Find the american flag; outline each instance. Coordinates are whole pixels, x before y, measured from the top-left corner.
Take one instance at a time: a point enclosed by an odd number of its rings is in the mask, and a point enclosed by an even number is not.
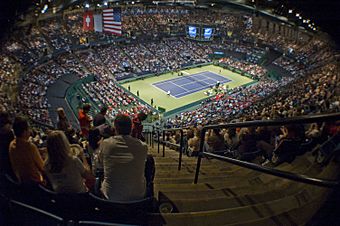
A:
[[[121,8],[114,8],[112,9],[104,9],[103,12],[103,30],[106,32],[112,33],[118,35],[122,35],[122,31],[121,12]]]

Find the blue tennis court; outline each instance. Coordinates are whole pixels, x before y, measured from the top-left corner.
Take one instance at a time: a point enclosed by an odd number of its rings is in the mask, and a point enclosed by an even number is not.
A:
[[[231,81],[231,80],[215,73],[208,71],[195,74],[184,76],[173,79],[155,83],[153,85],[167,93],[169,90],[172,97],[179,98],[196,92],[207,89],[212,86],[216,85],[217,82],[220,82],[220,84],[224,84]]]

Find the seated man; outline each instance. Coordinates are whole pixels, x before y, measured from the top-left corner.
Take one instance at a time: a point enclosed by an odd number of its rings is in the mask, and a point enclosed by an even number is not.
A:
[[[142,142],[138,139],[134,138],[130,135],[131,131],[132,123],[131,119],[125,115],[118,115],[115,119],[114,124],[117,135],[104,140],[101,145],[101,150],[99,156],[101,164],[103,164],[104,174],[104,178],[101,190],[106,198],[115,201],[128,201],[139,200],[145,198],[146,192],[145,165],[147,157],[147,145]]]
[[[44,164],[39,152],[38,148],[34,144],[29,141],[30,134],[30,130],[29,125],[26,119],[22,117],[16,117],[13,126],[13,130],[16,137],[10,144],[9,151],[9,155],[11,164],[14,172],[19,182],[24,183],[29,183],[33,182],[38,183],[43,183],[43,166]]]

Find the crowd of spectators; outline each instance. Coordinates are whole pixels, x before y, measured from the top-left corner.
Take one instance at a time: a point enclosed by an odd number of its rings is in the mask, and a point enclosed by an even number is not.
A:
[[[147,114],[152,111],[148,106],[141,103],[134,97],[130,95],[116,84],[112,78],[108,78],[106,79],[101,79],[97,81],[91,83],[83,84],[83,88],[89,97],[99,106],[107,106],[108,110],[107,117],[112,120],[117,114],[125,114],[133,116],[140,112],[143,112]]]
[[[273,64],[282,68],[287,71],[294,76],[303,74],[305,67],[303,64],[297,62],[295,59],[283,56],[278,58],[273,62]]]
[[[5,55],[0,55],[0,103],[1,103],[0,107],[4,109],[0,109],[2,110],[6,110],[8,112],[12,113],[16,112],[16,99],[17,91],[18,87],[17,87],[20,68],[19,64],[17,64],[14,60],[9,57]]]
[[[38,56],[34,54],[34,50],[27,48],[21,41],[19,36],[17,37],[14,36],[10,39],[4,44],[3,53],[4,54],[15,57],[23,66],[28,66],[33,64],[38,58]]]
[[[200,108],[190,112],[183,113],[166,122],[169,127],[195,125],[185,131],[185,152],[190,156],[196,156],[199,150],[200,136],[200,130],[203,125],[214,123],[239,122],[257,120],[278,119],[313,114],[336,112],[340,112],[340,90],[337,85],[340,80],[339,66],[333,62],[322,67],[310,74],[287,78],[279,83],[273,81],[265,83],[261,81],[257,84],[250,87],[238,89],[223,95],[219,95],[203,103]],[[257,160],[264,165],[270,164],[277,165],[286,161],[293,161],[296,156],[312,149],[317,145],[338,134],[340,128],[334,123],[321,123],[303,125],[297,124],[278,127],[258,127],[219,129],[208,130],[205,137],[204,148],[207,151],[241,159],[253,162],[258,156],[262,157]],[[166,139],[171,142],[179,144],[178,134],[174,133],[167,135]]]
[[[219,60],[219,63],[228,65],[229,66],[232,68],[237,69],[248,74],[252,76],[253,79],[258,79],[265,76],[267,72],[268,71],[264,68],[258,65],[243,61],[245,62],[232,58],[227,58],[227,57]]]
[[[124,52],[120,47],[116,46],[108,45],[110,46],[99,47],[95,49],[98,55],[102,61],[102,64],[105,65],[116,78],[124,78],[131,77],[130,73],[136,73],[140,72],[138,68],[132,62],[128,56]],[[137,47],[134,48],[138,49]]]
[[[5,42],[3,52],[8,53],[15,59],[24,66],[37,66],[23,76],[18,101],[23,111],[34,119],[50,124],[48,113],[49,106],[46,97],[47,88],[52,84],[62,75],[66,73],[72,73],[80,77],[90,74],[96,75],[100,80],[85,88],[95,98],[96,93],[107,92],[105,88],[98,90],[91,85],[96,86],[98,82],[103,83],[103,87],[114,84],[118,80],[139,76],[140,74],[157,73],[176,70],[188,65],[211,62],[208,55],[219,49],[242,54],[246,56],[245,61],[230,57],[221,59],[220,63],[249,74],[260,82],[253,87],[233,91],[233,93],[246,92],[240,96],[247,96],[249,91],[253,96],[240,105],[242,109],[255,101],[255,96],[263,97],[293,79],[285,78],[278,82],[269,81],[265,79],[266,69],[256,64],[265,52],[255,43],[261,41],[285,50],[292,49],[292,51],[286,51],[286,55],[275,60],[273,64],[281,67],[288,71],[293,77],[302,76],[307,69],[312,69],[311,65],[317,65],[321,59],[331,59],[332,55],[326,43],[316,38],[300,43],[291,43],[283,36],[270,35],[263,32],[254,33],[248,19],[236,14],[217,12],[211,13],[207,10],[201,9],[190,10],[182,7],[128,7],[123,9],[123,27],[127,28],[124,32],[131,34],[132,30],[143,33],[160,33],[168,30],[170,25],[176,23],[183,31],[186,25],[192,23],[216,24],[216,32],[226,34],[227,37],[209,44],[199,43],[181,38],[171,38],[131,44],[113,44],[82,51],[78,51],[73,55],[69,50],[72,44],[76,43],[80,36],[88,35],[92,39],[108,35],[85,32],[81,30],[82,13],[76,13],[66,14],[64,18],[58,17],[40,21],[39,27],[31,26],[22,32],[26,34],[23,39],[19,39],[20,35],[13,36]],[[113,108],[121,106],[128,112],[134,112],[140,105],[131,105],[133,98],[124,93],[125,97],[117,103],[112,103],[108,100],[100,100],[101,104],[107,104]],[[54,57],[48,63],[38,66],[37,60],[51,50],[67,50],[65,55]],[[238,100],[234,101],[238,104],[245,100]],[[230,105],[233,100],[228,100],[226,104]],[[14,105],[3,101],[4,105]],[[238,36],[243,41],[236,41]],[[113,97],[112,92],[107,95]],[[12,81],[14,85],[18,81]],[[121,93],[118,87],[117,93]],[[119,108],[115,114],[121,110]],[[7,60],[11,58],[3,58]]]
[[[85,66],[86,68],[91,74],[96,75],[102,78],[107,77],[111,74],[110,73],[108,70],[108,68],[103,65],[100,58],[98,56],[94,51],[87,51],[85,52],[77,52],[76,55],[78,58],[81,64]]]
[[[127,115],[119,115],[115,117],[114,125],[110,126],[110,134],[104,135],[97,126],[90,125],[86,138],[83,134],[74,134],[71,138],[68,132],[61,130],[49,129],[45,133],[41,133],[33,128],[25,117],[16,115],[13,119],[8,113],[1,110],[0,115],[1,152],[0,157],[0,174],[8,177],[27,188],[35,189],[38,184],[59,193],[82,193],[91,192],[97,195],[113,201],[130,201],[139,200],[153,195],[153,188],[154,166],[152,156],[147,156],[148,146],[141,142],[140,134],[132,133],[135,129],[135,122]],[[105,175],[101,188],[95,185],[95,176]],[[105,121],[99,126],[108,127]],[[71,129],[67,125],[65,129]],[[121,158],[123,152],[125,157]]]
[[[43,34],[47,36],[54,50],[64,50],[68,51],[72,45],[72,41],[71,36],[65,24],[62,19],[63,18],[54,18],[52,19],[46,20],[42,22],[41,23],[41,29],[43,32]],[[79,36],[77,39],[79,40]]]
[[[126,46],[123,49],[126,54],[129,55],[133,62],[139,69],[141,71],[137,71],[137,75],[139,72],[146,73],[157,73],[161,72],[164,65],[152,52],[143,45],[141,44],[136,44],[132,45]]]
[[[18,98],[18,103],[21,111],[25,114],[29,116],[33,119],[37,121],[51,125],[51,120],[48,113],[49,105],[47,97],[47,91],[50,86],[58,79],[63,75],[72,73],[77,73],[79,77],[83,76],[85,74],[80,70],[82,70],[78,63],[70,56],[61,56],[55,60],[51,60],[35,68],[27,74],[23,76],[20,85],[20,92]],[[63,66],[60,65],[55,61],[59,61]]]

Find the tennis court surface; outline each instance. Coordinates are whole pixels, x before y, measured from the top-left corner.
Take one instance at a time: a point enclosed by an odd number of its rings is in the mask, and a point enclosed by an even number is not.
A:
[[[231,80],[215,73],[209,71],[205,71],[199,73],[178,77],[174,79],[153,83],[152,85],[166,92],[166,94],[169,90],[172,97],[179,98],[196,92],[210,88],[212,86],[216,85],[217,82],[220,82],[220,84],[224,84],[231,81]]]

